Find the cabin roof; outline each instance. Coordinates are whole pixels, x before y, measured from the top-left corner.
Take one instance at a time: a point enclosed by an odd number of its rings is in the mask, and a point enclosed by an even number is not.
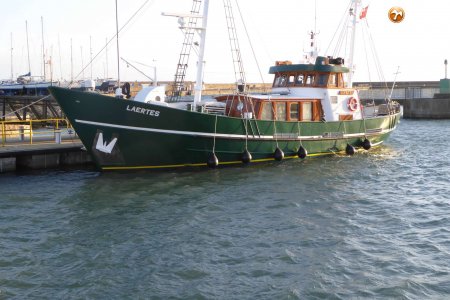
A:
[[[340,73],[348,73],[349,69],[340,65],[336,65],[327,63],[328,58],[322,57],[317,57],[315,64],[292,64],[288,63],[286,64],[282,64],[270,67],[269,72],[271,74],[281,73],[298,72],[317,72]]]

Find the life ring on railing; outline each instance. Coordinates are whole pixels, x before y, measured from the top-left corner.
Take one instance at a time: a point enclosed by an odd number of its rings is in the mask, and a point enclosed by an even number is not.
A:
[[[356,111],[358,108],[358,100],[356,98],[350,97],[347,102],[347,106],[350,111]]]

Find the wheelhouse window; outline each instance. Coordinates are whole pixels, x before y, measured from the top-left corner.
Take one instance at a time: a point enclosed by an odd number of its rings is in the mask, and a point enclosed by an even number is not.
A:
[[[317,84],[319,86],[326,86],[327,84],[328,74],[320,74],[318,75]]]
[[[290,119],[290,120],[295,121],[299,120],[299,103],[291,103],[289,104],[290,110],[290,115],[289,113]]]
[[[274,119],[274,115],[273,111],[272,104],[271,102],[265,102],[260,104],[262,104],[261,120],[272,120]]]
[[[276,119],[280,121],[282,121],[286,120],[286,106],[284,102],[276,102],[275,104],[277,117]]]
[[[337,74],[330,74],[328,82],[328,86],[333,87],[338,87],[338,78]]]
[[[302,105],[302,111],[301,113],[302,117],[302,121],[312,121],[313,114],[312,111],[312,103],[310,102],[303,102]]]
[[[315,75],[310,74],[306,76],[306,85],[313,85],[314,83],[314,81]]]
[[[290,75],[288,78],[288,85],[294,85],[295,80],[295,76],[294,75]]]
[[[295,84],[298,85],[303,85],[304,81],[304,75],[302,74],[300,74],[296,76],[295,80]]]
[[[282,87],[286,86],[287,82],[287,77],[286,75],[282,75],[277,77],[276,78],[274,83],[274,87]]]

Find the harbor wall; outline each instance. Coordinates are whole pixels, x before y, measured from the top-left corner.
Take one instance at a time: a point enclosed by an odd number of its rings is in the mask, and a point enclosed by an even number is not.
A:
[[[11,150],[0,148],[0,173],[13,172],[17,170],[28,170],[51,169],[63,167],[87,165],[86,166],[92,165],[92,160],[90,156],[87,152],[81,149],[81,145],[64,147],[56,147],[52,144],[38,148],[29,150],[29,146],[19,147],[15,147],[15,149]]]
[[[413,119],[450,119],[450,97],[446,98],[433,98],[411,99],[407,99],[397,100],[403,107],[403,117]]]

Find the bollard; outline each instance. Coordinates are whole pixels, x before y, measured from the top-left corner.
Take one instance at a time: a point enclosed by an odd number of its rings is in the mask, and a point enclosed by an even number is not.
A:
[[[61,130],[55,130],[55,143],[57,144],[61,144]]]
[[[23,125],[19,125],[19,133],[20,141],[24,141],[24,127]]]

